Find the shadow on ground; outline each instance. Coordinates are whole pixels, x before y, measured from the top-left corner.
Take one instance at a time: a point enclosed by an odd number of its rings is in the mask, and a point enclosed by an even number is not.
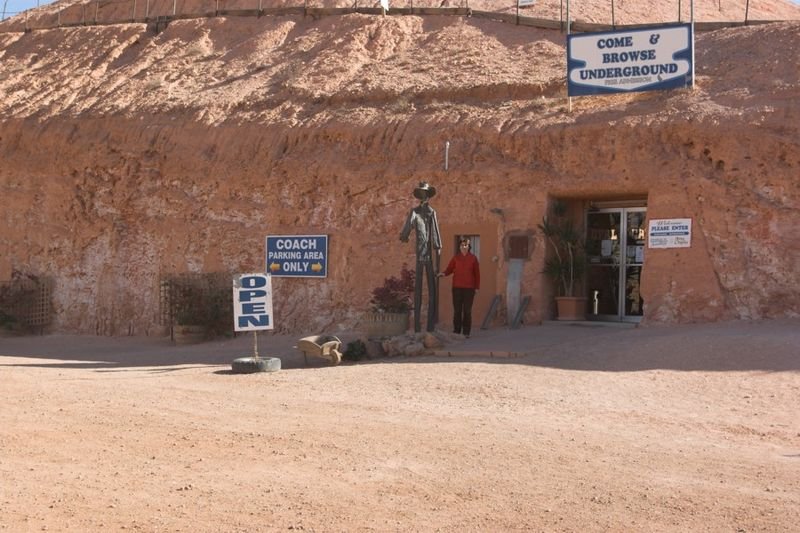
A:
[[[630,328],[604,327],[595,323],[567,324],[550,323],[513,330],[501,328],[476,332],[472,338],[445,346],[452,356],[434,356],[383,358],[343,364],[381,364],[469,362],[526,365],[581,371],[628,372],[658,369],[684,371],[800,371],[800,319],[758,321]],[[234,358],[253,356],[252,335],[242,335],[235,338],[183,346],[173,345],[169,339],[128,337],[117,338],[61,335],[0,338],[0,366],[31,366],[92,369],[102,372],[122,371],[127,368],[160,367],[153,371],[165,372],[193,365],[222,366],[216,373],[226,375]],[[300,336],[274,335],[266,331],[259,335],[259,356],[280,358],[282,369],[332,368],[324,359],[310,357],[307,366],[302,354],[293,347]],[[29,362],[6,363],[3,356],[36,359]],[[492,353],[523,354],[517,358],[491,357]],[[345,342],[358,334],[337,334]]]
[[[225,366],[229,368],[235,358],[253,356],[254,350],[252,335],[242,335],[232,338],[185,345],[176,345],[168,338],[138,337],[106,337],[59,335],[40,336],[0,338],[0,367],[10,365],[3,360],[3,356],[23,357],[40,360],[27,363],[14,362],[11,366],[17,366],[95,369],[106,372],[120,371],[126,368],[161,367],[160,371],[175,370],[189,366]],[[306,368],[303,355],[292,347],[298,339],[261,333],[258,339],[258,354],[263,357],[279,357],[282,361],[282,368]],[[322,359],[309,360],[307,367],[329,366]],[[53,362],[42,362],[42,358]]]

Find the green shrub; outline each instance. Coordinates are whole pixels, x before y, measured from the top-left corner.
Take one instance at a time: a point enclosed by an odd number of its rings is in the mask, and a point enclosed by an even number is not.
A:
[[[367,349],[365,344],[361,339],[357,339],[348,343],[343,355],[343,359],[353,361],[358,361],[363,359],[367,357]]]

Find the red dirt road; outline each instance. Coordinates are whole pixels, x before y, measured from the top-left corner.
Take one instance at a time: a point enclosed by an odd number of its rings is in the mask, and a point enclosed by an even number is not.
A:
[[[528,356],[509,360],[429,357],[388,359],[328,368],[321,361],[304,368],[287,337],[267,337],[259,346],[284,360],[284,369],[273,374],[233,375],[228,372],[232,358],[248,354],[248,338],[176,348],[161,340],[61,336],[0,339],[0,530],[13,531],[291,531],[797,531],[800,515],[800,321],[784,321],[657,328],[581,330],[551,326],[526,328],[522,333],[480,332],[474,342],[525,350]]]

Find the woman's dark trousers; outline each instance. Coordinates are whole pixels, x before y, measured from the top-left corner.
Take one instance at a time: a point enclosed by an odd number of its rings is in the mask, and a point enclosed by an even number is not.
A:
[[[475,294],[475,289],[461,288],[453,288],[452,292],[454,315],[453,321],[454,333],[463,334],[469,337],[471,330],[471,312]]]

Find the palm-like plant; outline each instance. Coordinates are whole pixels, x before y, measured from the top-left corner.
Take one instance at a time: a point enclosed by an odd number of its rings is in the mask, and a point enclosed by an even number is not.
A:
[[[546,238],[554,251],[554,255],[546,259],[543,272],[554,280],[558,284],[560,296],[574,296],[575,281],[582,277],[586,268],[585,247],[582,233],[576,226],[573,220],[567,216],[567,205],[561,201],[556,201],[552,207],[551,213],[543,218],[542,223],[538,225],[539,229]]]

